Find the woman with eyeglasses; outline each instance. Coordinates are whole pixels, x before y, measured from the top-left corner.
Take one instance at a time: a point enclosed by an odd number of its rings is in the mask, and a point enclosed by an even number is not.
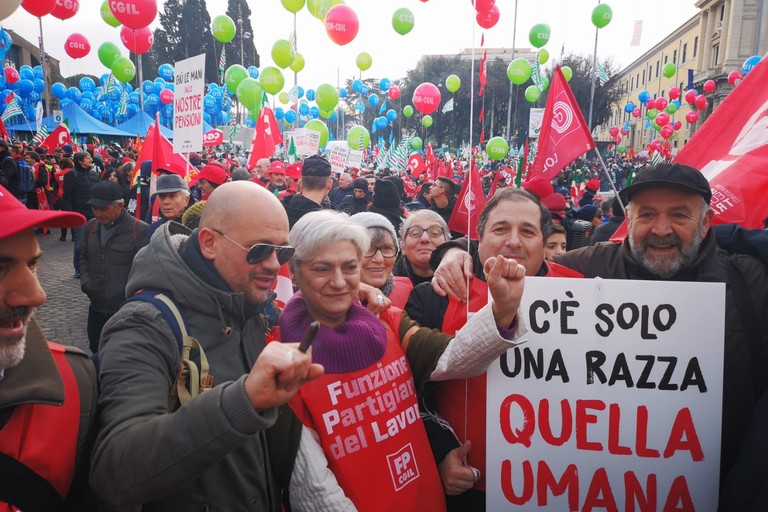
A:
[[[436,247],[450,239],[448,226],[443,218],[434,211],[422,209],[412,212],[406,219],[401,228],[401,240],[402,254],[395,264],[393,271],[394,275],[406,277],[410,280],[413,286],[426,282],[430,282],[433,275],[429,262],[432,253]]]
[[[418,410],[417,396],[427,381],[460,378],[478,374],[516,342],[525,330],[516,318],[524,283],[524,268],[511,259],[491,257],[485,267],[493,300],[473,317],[453,338],[436,330],[421,328],[398,307],[390,306],[376,316],[356,300],[360,282],[366,273],[366,259],[377,258],[381,252],[393,253],[394,235],[384,228],[384,236],[369,234],[379,228],[365,228],[344,214],[323,210],[302,216],[289,233],[289,244],[296,249],[290,266],[292,277],[299,289],[280,314],[279,323],[282,341],[301,341],[313,321],[320,323],[312,348],[312,361],[325,367],[325,376],[303,385],[288,405],[303,425],[289,485],[290,504],[293,511],[445,511],[444,496],[439,475]]]

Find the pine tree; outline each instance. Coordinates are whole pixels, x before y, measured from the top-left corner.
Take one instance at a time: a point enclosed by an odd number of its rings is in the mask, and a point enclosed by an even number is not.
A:
[[[160,63],[168,63],[173,64],[177,59],[178,54],[175,52],[181,45],[182,34],[180,27],[182,12],[182,5],[181,0],[166,0],[163,6],[163,10],[159,14],[160,24],[160,28],[156,29],[154,33],[155,39],[151,53],[153,53],[156,61]]]
[[[206,53],[205,74],[206,83],[218,83],[218,56],[215,52],[214,40],[211,31],[211,19],[208,13],[205,0],[186,0],[183,6],[180,27],[183,35],[181,49],[185,55],[181,58],[187,58]]]
[[[227,66],[238,63],[242,63],[246,67],[252,66],[260,67],[260,57],[254,45],[254,33],[251,22],[251,11],[246,0],[228,0],[228,5],[226,14],[234,20],[237,26],[237,31],[233,40],[226,45],[226,56]],[[242,60],[241,57],[241,39],[244,34],[249,34],[242,41]],[[237,20],[242,20],[241,24]]]

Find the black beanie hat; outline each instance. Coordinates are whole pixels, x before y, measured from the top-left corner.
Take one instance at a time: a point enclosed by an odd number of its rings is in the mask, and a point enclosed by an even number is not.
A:
[[[400,203],[400,199],[396,185],[393,182],[385,180],[377,180],[374,187],[373,202],[372,200],[373,205],[382,208],[399,209]]]
[[[353,189],[357,189],[362,190],[366,192],[368,191],[368,183],[366,179],[364,178],[356,178],[353,182]]]

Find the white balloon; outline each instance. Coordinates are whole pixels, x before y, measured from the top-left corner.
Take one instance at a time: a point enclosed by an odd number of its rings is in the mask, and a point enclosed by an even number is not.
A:
[[[2,0],[0,3],[0,20],[3,20],[9,17],[21,4],[22,0]]]

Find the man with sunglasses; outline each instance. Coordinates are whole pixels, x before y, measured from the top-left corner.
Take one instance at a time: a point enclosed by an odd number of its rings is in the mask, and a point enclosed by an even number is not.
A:
[[[310,353],[304,354],[294,344],[266,343],[266,337],[276,320],[272,288],[281,266],[290,259],[294,250],[288,246],[288,220],[279,200],[264,188],[247,180],[223,184],[212,193],[201,216],[199,229],[192,232],[172,221],[163,224],[147,246],[138,253],[126,290],[130,296],[143,289],[161,290],[173,298],[186,318],[189,335],[198,341],[208,361],[208,372],[214,381],[204,391],[174,410],[167,405],[181,359],[175,336],[161,312],[151,302],[127,302],[104,326],[100,346],[101,415],[91,474],[92,487],[113,505],[132,507],[143,505],[143,510],[175,510],[280,511],[279,487],[288,485],[281,477],[291,474],[297,442],[291,443],[291,428],[275,425],[279,417],[277,407],[287,402],[305,382],[322,374],[322,367],[311,364]],[[197,359],[196,349],[189,358]]]

